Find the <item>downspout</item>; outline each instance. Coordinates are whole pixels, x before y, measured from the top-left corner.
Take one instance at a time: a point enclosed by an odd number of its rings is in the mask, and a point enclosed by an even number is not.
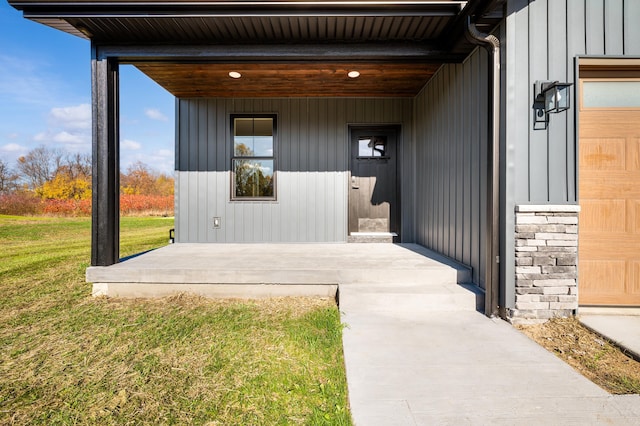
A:
[[[496,36],[479,32],[468,16],[467,21],[467,39],[471,42],[486,48],[490,56],[488,102],[488,132],[487,155],[487,185],[486,196],[487,200],[486,223],[486,233],[485,297],[485,315],[492,317],[498,315],[500,295],[499,257],[500,249],[500,217],[499,213],[500,201],[500,177],[499,172],[500,162],[500,42]]]

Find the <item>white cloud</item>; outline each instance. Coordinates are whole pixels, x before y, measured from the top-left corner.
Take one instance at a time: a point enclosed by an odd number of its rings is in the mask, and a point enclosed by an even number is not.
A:
[[[8,140],[9,139],[17,139],[19,136],[20,135],[16,132],[14,132],[7,135]]]
[[[171,159],[174,155],[174,151],[166,149],[159,149],[156,154],[161,157],[171,157]]]
[[[153,120],[162,121],[168,121],[168,118],[161,112],[157,109],[151,108],[149,108],[145,110],[145,115],[149,118]]]
[[[33,140],[35,141],[39,141],[39,142],[47,140],[49,137],[49,133],[47,132],[41,132],[34,135]]]
[[[4,151],[5,152],[17,152],[26,150],[26,147],[13,143],[9,143],[1,147],[0,150]]]
[[[51,108],[48,115],[48,125],[46,130],[36,133],[33,137],[34,141],[48,145],[58,145],[70,152],[85,151],[91,142],[91,109],[89,104],[80,104],[75,106],[59,107]]]
[[[58,143],[65,144],[82,144],[90,142],[86,136],[87,135],[79,134],[73,134],[66,131],[62,131],[52,136],[53,141]]]
[[[56,108],[52,108],[49,115],[52,126],[61,127],[65,129],[91,129],[91,108],[89,104],[79,104],[81,105]]]
[[[138,150],[141,148],[141,144],[135,141],[127,139],[125,139],[121,142],[121,146],[123,149],[130,150]]]
[[[79,132],[60,130],[62,131],[52,131],[51,129],[44,132],[38,133],[33,138],[34,141],[49,147],[59,147],[71,153],[80,152],[87,152],[91,145],[91,136],[89,132]]]

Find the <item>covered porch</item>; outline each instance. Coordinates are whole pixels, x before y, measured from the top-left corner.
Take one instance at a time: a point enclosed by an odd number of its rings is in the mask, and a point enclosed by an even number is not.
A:
[[[133,293],[153,290],[155,295],[179,282],[183,291],[202,290],[204,285],[235,285],[229,277],[252,275],[246,284],[257,287],[278,283],[279,292],[298,284],[336,286],[380,280],[412,284],[433,273],[420,259],[417,266],[404,267],[405,256],[390,262],[386,256],[344,243],[350,235],[353,216],[350,190],[360,188],[359,178],[373,174],[355,174],[357,158],[373,164],[377,153],[361,154],[351,132],[376,126],[395,131],[388,139],[381,159],[398,167],[387,174],[396,180],[378,181],[376,188],[390,188],[395,198],[388,199],[387,192],[370,196],[370,204],[396,204],[388,223],[395,223],[399,242],[423,244],[473,267],[473,276],[450,283],[473,282],[486,289],[486,314],[497,314],[501,283],[497,260],[499,256],[498,114],[499,48],[494,32],[504,15],[504,0],[332,1],[207,1],[177,2],[158,0],[135,2],[90,1],[56,2],[26,0],[12,3],[33,21],[91,40],[93,140],[93,201],[91,266],[86,274],[98,293],[116,294],[128,287]],[[180,245],[163,249],[119,263],[119,153],[120,149],[119,66],[132,64],[176,97],[176,238]],[[254,195],[254,200],[240,200],[233,176],[246,157],[259,157],[261,168],[275,189]],[[237,150],[235,120],[250,120],[270,118],[272,143],[259,154]],[[292,266],[283,262],[293,242],[319,243],[334,256],[296,253]],[[274,268],[259,268],[262,251],[280,254],[264,262]],[[187,252],[194,248],[207,249],[207,255]],[[226,262],[230,269],[225,272],[216,269]],[[352,265],[341,263],[353,255]],[[213,276],[221,282],[207,282]]]
[[[416,244],[209,244],[176,243],[122,261],[109,267],[93,266],[87,269],[87,281],[93,282],[93,294],[120,297],[158,297],[183,292],[215,297],[248,298],[291,296],[315,296],[339,298],[340,289],[347,285],[365,288],[371,297],[383,295],[379,303],[390,303],[407,298],[413,303],[438,309],[474,309],[481,296],[479,289],[471,283],[471,269]]]

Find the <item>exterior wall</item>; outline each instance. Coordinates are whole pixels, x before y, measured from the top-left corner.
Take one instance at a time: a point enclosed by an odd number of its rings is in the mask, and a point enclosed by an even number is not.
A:
[[[565,113],[551,115],[548,130],[533,130],[534,112],[532,108],[534,100],[533,85],[536,80],[556,80],[577,83],[575,72],[575,58],[580,55],[621,55],[640,56],[640,28],[636,22],[640,12],[640,2],[633,0],[513,0],[508,3],[506,31],[507,76],[508,104],[506,110],[507,139],[513,167],[510,171],[515,184],[511,196],[515,204],[572,204],[578,202],[576,167],[576,150],[575,119],[577,112],[575,99],[576,85],[572,89],[572,108]]]
[[[399,169],[402,188],[402,241],[412,241],[411,212],[411,154],[410,150],[412,102],[407,98],[363,99],[339,98],[289,98],[281,99],[177,99],[176,178],[176,242],[346,242],[347,230],[349,167],[349,124],[401,124]],[[232,146],[229,128],[230,113],[277,113],[276,171],[277,200],[272,202],[230,201],[231,182],[230,177]],[[221,217],[221,227],[215,230],[212,225],[213,217]]]
[[[416,242],[472,267],[474,282],[484,286],[486,202],[487,102],[488,54],[479,48],[461,64],[444,65],[414,100],[416,193]]]
[[[555,80],[577,83],[576,61],[579,56],[640,56],[640,29],[635,22],[640,14],[640,2],[633,0],[510,0],[507,5],[503,51],[506,57],[504,78],[505,102],[505,122],[504,191],[505,201],[502,209],[505,236],[515,235],[516,239],[507,237],[503,248],[505,253],[503,265],[506,289],[506,305],[516,315],[517,250],[515,245],[517,236],[514,211],[517,205],[570,205],[579,203],[577,167],[577,128],[576,85],[572,87],[571,109],[567,112],[551,115],[547,130],[534,130],[533,87],[536,80]],[[563,309],[558,309],[558,315],[564,314]]]

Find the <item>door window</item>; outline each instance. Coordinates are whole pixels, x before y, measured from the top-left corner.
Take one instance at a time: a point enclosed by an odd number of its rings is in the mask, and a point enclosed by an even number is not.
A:
[[[387,136],[360,136],[358,142],[358,158],[387,158]]]

